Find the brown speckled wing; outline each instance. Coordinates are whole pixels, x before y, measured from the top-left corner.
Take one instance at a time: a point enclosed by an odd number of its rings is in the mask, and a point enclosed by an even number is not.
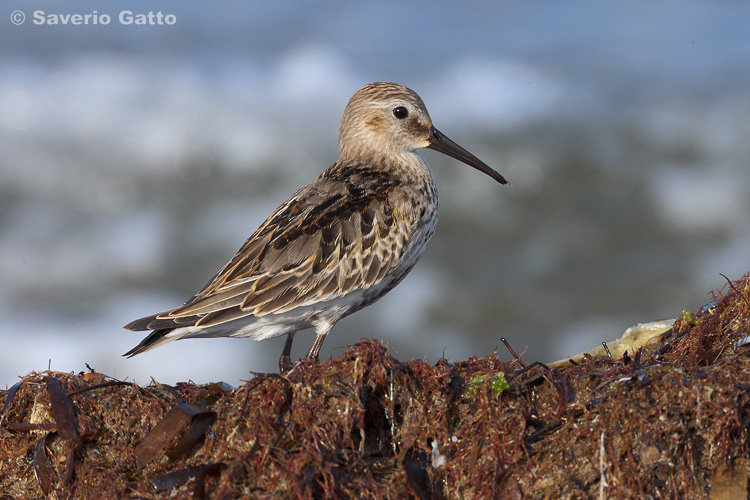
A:
[[[419,216],[414,206],[399,206],[398,183],[384,173],[384,169],[370,169],[359,164],[337,162],[306,187],[302,188],[274,212],[248,240],[230,262],[225,265],[208,284],[183,306],[131,323],[131,329],[162,329],[193,325],[208,327],[249,315],[260,316],[288,311],[294,308],[343,296],[355,289],[365,289],[377,283],[398,264],[410,236],[417,227]]]

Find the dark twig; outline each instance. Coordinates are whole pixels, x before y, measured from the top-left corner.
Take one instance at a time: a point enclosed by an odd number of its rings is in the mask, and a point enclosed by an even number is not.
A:
[[[736,292],[737,292],[741,299],[749,306],[750,306],[750,302],[739,289],[737,289],[731,280],[725,275],[721,273],[719,273],[727,282],[732,289]]]
[[[507,338],[501,337],[501,340],[505,346],[514,358],[514,359],[518,361],[522,368],[526,369],[526,365],[522,360],[517,354],[506,339]]]
[[[133,386],[134,384],[130,382],[118,381],[110,381],[98,384],[90,386],[81,388],[67,393],[68,397],[82,393],[92,390],[105,387],[114,386],[120,386],[122,385]]]

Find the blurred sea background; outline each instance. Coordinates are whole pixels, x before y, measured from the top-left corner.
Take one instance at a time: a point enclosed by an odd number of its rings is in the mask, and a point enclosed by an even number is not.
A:
[[[469,167],[429,150],[424,152],[437,177],[441,198],[439,229],[423,258],[405,281],[380,302],[336,324],[320,355],[337,357],[361,337],[383,339],[399,359],[456,360],[489,355],[498,345],[501,358],[510,359],[499,338],[505,336],[526,361],[552,361],[614,339],[635,323],[675,317],[711,301],[710,291],[750,270],[750,3],[746,2],[430,2],[193,2],[133,1],[121,3],[10,0],[0,17],[0,388],[33,370],[82,371],[86,363],[103,373],[140,382],[223,381],[236,385],[254,372],[275,371],[284,338],[260,342],[231,339],[180,341],[128,360],[120,357],[146,334],[121,330],[130,320],[182,304],[224,264],[272,210],[337,159],[337,129],[347,100],[360,86],[373,81],[396,81],[421,94],[437,128],[505,175],[514,186],[501,186]],[[33,13],[110,15],[110,25],[36,25]],[[120,11],[174,14],[175,25],[121,25]],[[303,357],[314,338],[311,331],[297,335],[293,357]],[[15,26],[9,17],[14,10],[24,11],[26,22]]]

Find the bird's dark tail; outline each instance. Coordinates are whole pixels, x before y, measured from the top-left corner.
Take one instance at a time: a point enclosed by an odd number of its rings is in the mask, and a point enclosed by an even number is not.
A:
[[[168,338],[167,334],[174,330],[170,329],[163,329],[161,330],[155,330],[141,341],[138,345],[123,355],[125,357],[129,358],[141,353],[148,351],[173,340],[172,338]]]

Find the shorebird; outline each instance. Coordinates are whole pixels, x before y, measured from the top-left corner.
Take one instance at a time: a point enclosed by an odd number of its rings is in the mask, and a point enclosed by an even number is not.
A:
[[[399,84],[379,82],[366,85],[355,93],[346,106],[339,131],[339,159],[310,183],[296,192],[267,218],[226,265],[198,292],[182,306],[136,320],[123,327],[134,331],[154,330],[124,356],[131,357],[175,340],[186,338],[245,337],[261,340],[287,335],[279,364],[280,370],[287,373],[293,366],[290,356],[295,332],[314,327],[316,336],[306,358],[317,361],[323,341],[337,321],[375,302],[402,281],[423,253],[435,230],[438,216],[438,192],[435,179],[428,163],[414,150],[429,148],[448,155],[488,175],[501,184],[508,184],[504,177],[436,129],[421,98],[412,90]]]

